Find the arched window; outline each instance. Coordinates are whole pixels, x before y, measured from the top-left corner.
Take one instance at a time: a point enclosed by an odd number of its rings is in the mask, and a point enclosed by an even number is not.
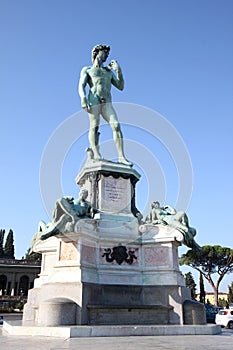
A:
[[[29,284],[29,277],[25,275],[24,275],[20,278],[19,285],[19,293],[17,294],[22,295],[26,295],[28,294]]]
[[[7,277],[4,275],[0,275],[0,293],[1,295],[5,295],[7,291],[6,289],[7,287]]]

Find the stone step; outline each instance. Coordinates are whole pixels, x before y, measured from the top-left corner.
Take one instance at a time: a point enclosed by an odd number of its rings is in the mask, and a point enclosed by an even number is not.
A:
[[[216,335],[221,333],[221,326],[217,325],[167,325],[164,326],[160,325],[135,325],[103,326],[65,326],[53,327],[23,326],[21,325],[20,321],[4,321],[3,328],[9,335],[34,336],[45,336],[65,338],[88,337],[111,337],[122,336],[120,337],[129,336],[158,336],[181,335]]]

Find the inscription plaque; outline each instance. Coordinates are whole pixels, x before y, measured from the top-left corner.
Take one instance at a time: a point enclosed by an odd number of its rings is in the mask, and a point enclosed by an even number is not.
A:
[[[100,181],[101,196],[100,197],[100,209],[105,211],[116,212],[131,213],[131,186],[130,179],[117,178],[117,180],[111,176],[107,177],[103,177]]]

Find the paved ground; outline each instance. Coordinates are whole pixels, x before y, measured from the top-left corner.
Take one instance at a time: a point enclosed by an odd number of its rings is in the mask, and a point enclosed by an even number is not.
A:
[[[0,329],[0,349],[9,350],[63,350],[67,349],[74,350],[143,350],[150,350],[154,349],[159,350],[226,350],[233,350],[233,330],[223,330],[222,335],[205,336],[171,336],[165,337],[161,336],[151,337],[119,337],[115,338],[111,337],[87,338],[79,338],[63,339],[59,338],[37,337],[10,336],[6,333],[2,332],[2,326]]]
[[[233,350],[233,330],[229,330],[223,329],[222,335],[202,336],[179,336],[133,337],[109,337],[87,338],[75,338],[67,339],[43,337],[10,336],[2,330],[2,326],[0,326],[0,349],[9,350],[67,350],[65,349],[75,350],[150,350],[154,349],[159,350]]]

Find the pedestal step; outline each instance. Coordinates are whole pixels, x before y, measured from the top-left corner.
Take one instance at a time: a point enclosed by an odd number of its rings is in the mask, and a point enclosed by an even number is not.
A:
[[[7,321],[9,322],[4,321],[3,329],[11,335],[32,336],[45,336],[66,338],[85,337],[105,337],[128,336],[153,336],[186,335],[216,335],[221,333],[221,326],[217,325],[180,325],[140,325],[103,326],[80,326],[46,327],[29,327],[21,326],[19,322]]]

